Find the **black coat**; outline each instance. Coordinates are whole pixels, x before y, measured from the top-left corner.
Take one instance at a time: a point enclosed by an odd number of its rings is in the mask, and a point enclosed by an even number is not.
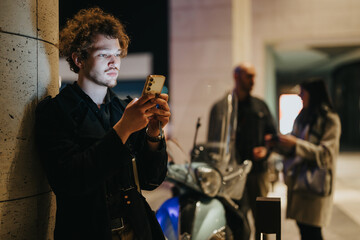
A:
[[[257,97],[250,96],[245,100],[237,103],[237,115],[236,138],[236,156],[239,163],[240,163],[247,159],[252,160],[253,158],[253,148],[259,146],[265,146],[264,136],[267,134],[276,134],[277,132],[275,122],[265,102]],[[225,108],[228,100],[227,96],[214,104],[211,110],[209,123],[208,140],[214,142],[219,141],[221,127],[227,113]],[[253,163],[251,173],[266,172],[266,158],[259,161],[252,161]]]
[[[155,152],[149,150],[145,136],[146,131],[142,130],[131,135],[125,145],[111,127],[107,130],[82,96],[78,95],[76,84],[67,86],[54,98],[49,97],[40,102],[36,110],[36,136],[39,153],[50,184],[56,196],[57,206],[55,232],[55,239],[97,239],[102,240],[111,239],[111,230],[109,220],[110,214],[106,199],[109,195],[109,184],[118,197],[120,213],[132,226],[139,239],[163,239],[162,233],[154,215],[144,197],[136,191],[132,167],[132,157],[136,157],[141,189],[152,190],[159,186],[165,177],[167,169],[167,158],[165,142],[161,142],[161,149]],[[110,121],[112,126],[121,118],[127,102],[120,100],[109,89],[110,99]],[[125,195],[129,197],[124,201]]]

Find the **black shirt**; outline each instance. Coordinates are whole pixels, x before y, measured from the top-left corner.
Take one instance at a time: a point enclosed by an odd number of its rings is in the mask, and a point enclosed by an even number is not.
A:
[[[250,96],[243,101],[238,101],[238,121],[236,133],[236,146],[237,150],[238,158],[241,162],[247,159],[252,160],[254,159],[253,154],[253,148],[259,146],[265,146],[264,137],[267,134],[276,134],[276,129],[274,121],[268,108],[265,102],[260,99],[255,97]],[[253,161],[253,165],[252,172],[258,172],[264,170],[264,166],[263,162]]]

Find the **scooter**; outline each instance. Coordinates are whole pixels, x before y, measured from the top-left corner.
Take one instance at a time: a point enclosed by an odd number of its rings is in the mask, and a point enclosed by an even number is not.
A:
[[[247,176],[251,169],[252,163],[247,160],[241,164],[237,164],[233,152],[232,145],[229,141],[217,142],[208,142],[204,144],[196,145],[196,139],[197,133],[200,126],[200,119],[198,119],[194,140],[194,144],[189,161],[183,164],[169,163],[168,170],[167,181],[173,183],[173,197],[167,200],[161,205],[156,214],[158,220],[167,239],[172,240],[196,240],[247,239],[250,232],[250,228],[246,219],[239,210],[239,206],[236,201],[242,199]],[[174,162],[178,162],[177,158],[184,159],[184,154],[180,147],[177,143],[170,140],[167,144],[168,154]],[[221,126],[228,126],[221,131],[230,133],[229,129],[234,123],[232,116],[237,116],[229,111],[234,109],[229,108],[228,115],[223,119],[228,123]],[[231,139],[223,133],[223,139]],[[231,106],[232,102],[229,102],[227,108]],[[181,157],[179,153],[183,153]]]

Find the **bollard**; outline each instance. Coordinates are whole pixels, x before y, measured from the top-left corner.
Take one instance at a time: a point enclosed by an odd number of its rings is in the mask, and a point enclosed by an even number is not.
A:
[[[255,240],[261,240],[264,233],[269,234],[276,234],[276,240],[281,240],[281,204],[280,198],[258,197],[256,199],[256,211],[255,215],[256,221],[256,231]]]

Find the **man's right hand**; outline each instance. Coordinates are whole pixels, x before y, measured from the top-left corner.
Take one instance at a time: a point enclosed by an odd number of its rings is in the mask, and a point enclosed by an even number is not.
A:
[[[255,161],[257,161],[261,160],[265,158],[267,154],[267,148],[263,146],[258,146],[253,148],[253,156]]]
[[[128,104],[121,119],[115,124],[113,128],[121,139],[124,144],[130,135],[135,132],[140,130],[146,127],[149,122],[149,118],[155,115],[151,111],[147,111],[156,106],[156,102],[155,95],[144,95],[138,99],[136,98]]]

